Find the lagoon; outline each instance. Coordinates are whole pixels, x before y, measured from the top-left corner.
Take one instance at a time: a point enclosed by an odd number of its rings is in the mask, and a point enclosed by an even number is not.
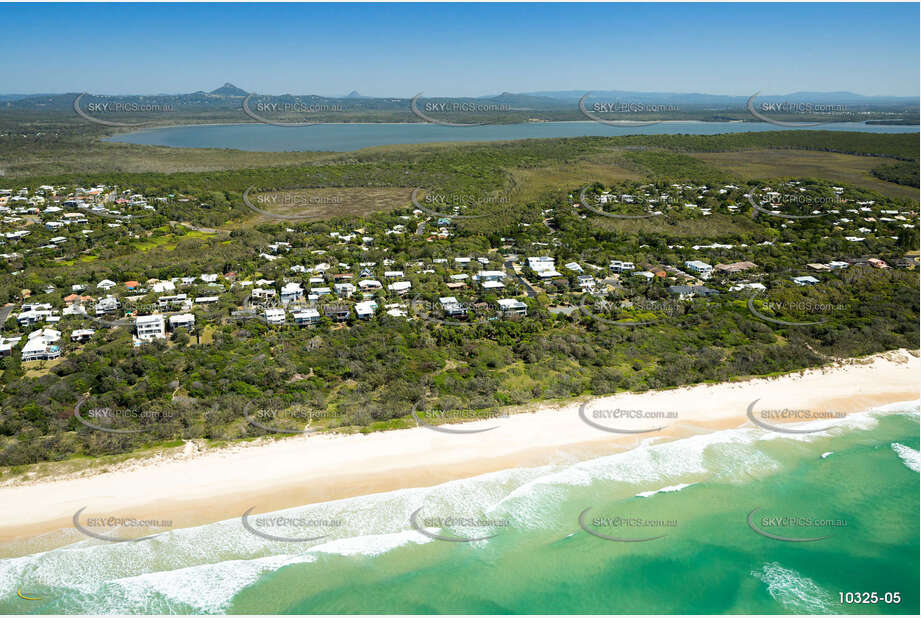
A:
[[[176,126],[143,130],[110,137],[105,141],[184,148],[214,148],[272,152],[301,151],[353,151],[376,146],[446,142],[463,142],[575,137],[674,134],[708,135],[760,131],[795,130],[761,122],[725,122],[669,121],[654,125],[618,127],[587,121],[583,122],[548,122],[462,127],[452,127],[422,123],[366,123],[324,124],[301,127],[280,127],[262,124],[198,125]],[[835,123],[809,128],[813,130],[857,131],[872,133],[919,133],[917,125],[868,125],[864,123]]]

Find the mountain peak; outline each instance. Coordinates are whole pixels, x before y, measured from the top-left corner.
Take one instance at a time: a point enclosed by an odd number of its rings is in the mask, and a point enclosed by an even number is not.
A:
[[[365,98],[364,96],[360,94],[357,90],[353,90],[348,95],[347,93],[346,98]]]
[[[248,93],[244,90],[243,90],[228,82],[221,87],[214,90],[209,93],[213,95],[234,96],[247,96]]]

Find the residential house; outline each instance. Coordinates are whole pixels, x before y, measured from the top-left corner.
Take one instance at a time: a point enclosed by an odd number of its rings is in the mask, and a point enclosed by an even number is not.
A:
[[[150,341],[157,338],[162,339],[166,337],[164,320],[162,315],[150,315],[146,316],[138,316],[135,321],[135,326],[138,339],[145,341]]]
[[[317,309],[309,308],[300,310],[293,313],[294,322],[299,326],[312,325],[320,322],[321,317]]]
[[[669,294],[676,296],[681,300],[685,300],[693,298],[697,296],[705,297],[719,294],[716,290],[711,289],[704,286],[697,286],[677,285],[675,286],[669,286],[667,290]]]
[[[267,324],[272,325],[283,325],[285,322],[285,310],[281,308],[267,308],[264,312],[264,318]]]
[[[42,360],[51,360],[60,357],[61,353],[60,347],[53,344],[60,340],[61,332],[51,329],[43,329],[34,331],[28,335],[27,341],[22,350],[22,361],[26,362]]]
[[[697,260],[685,261],[685,267],[691,271],[697,274],[700,278],[705,279],[709,277],[712,273],[713,267],[707,263]]]
[[[347,305],[333,304],[331,305],[327,305],[324,309],[324,313],[327,317],[336,322],[342,322],[347,320],[350,314],[350,310]]]
[[[378,306],[375,301],[371,300],[372,301],[367,301],[356,303],[355,308],[356,313],[359,319],[369,319],[373,317]]]
[[[498,302],[499,310],[505,315],[512,315],[523,316],[527,315],[527,305],[523,302],[519,300],[505,298],[507,299],[499,299]]]
[[[169,317],[169,324],[170,330],[174,331],[179,328],[185,328],[190,330],[194,327],[195,321],[195,316],[190,313],[184,313],[182,314],[174,315]]]
[[[302,298],[304,294],[304,291],[299,283],[293,282],[285,284],[282,288],[280,298],[282,303],[288,303],[296,301]]]

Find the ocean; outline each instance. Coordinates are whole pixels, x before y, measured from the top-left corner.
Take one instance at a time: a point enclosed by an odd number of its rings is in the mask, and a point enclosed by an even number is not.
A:
[[[615,127],[590,121],[580,122],[549,122],[461,127],[451,127],[425,123],[395,124],[383,123],[324,124],[302,127],[280,127],[256,123],[225,125],[193,125],[158,128],[121,134],[104,140],[145,145],[194,148],[226,148],[250,151],[284,152],[289,151],[353,151],[374,146],[439,142],[492,141],[543,138],[669,134],[711,135],[715,134],[764,131],[795,130],[763,122],[727,122],[673,121],[641,127]],[[835,123],[809,128],[817,130],[835,130],[877,133],[918,133],[919,126],[869,125],[862,123]]]
[[[904,402],[821,424],[815,433],[788,435],[750,427],[699,434],[671,441],[649,438],[631,450],[585,461],[505,470],[436,486],[387,492],[256,515],[185,529],[172,530],[145,541],[117,543],[88,538],[72,528],[0,549],[0,613],[62,614],[79,613],[270,613],[293,614],[334,613],[578,613],[919,614],[919,402]],[[279,536],[294,538],[324,537],[304,542],[270,540]]]

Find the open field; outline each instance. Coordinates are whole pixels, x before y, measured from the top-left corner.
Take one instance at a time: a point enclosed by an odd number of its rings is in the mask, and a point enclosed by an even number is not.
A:
[[[894,163],[895,159],[860,156],[827,152],[795,150],[756,150],[752,151],[706,153],[693,153],[693,156],[743,179],[785,177],[815,177],[837,182],[850,183],[895,198],[919,200],[919,189],[883,181],[871,175],[870,170],[883,164]]]
[[[249,194],[248,200],[255,207],[272,214],[290,217],[297,217],[296,221],[312,221],[344,216],[364,216],[376,212],[384,212],[411,206],[410,195],[415,187],[328,187],[324,188],[294,189],[292,190]],[[256,224],[275,220],[271,217],[253,212],[246,222]]]

